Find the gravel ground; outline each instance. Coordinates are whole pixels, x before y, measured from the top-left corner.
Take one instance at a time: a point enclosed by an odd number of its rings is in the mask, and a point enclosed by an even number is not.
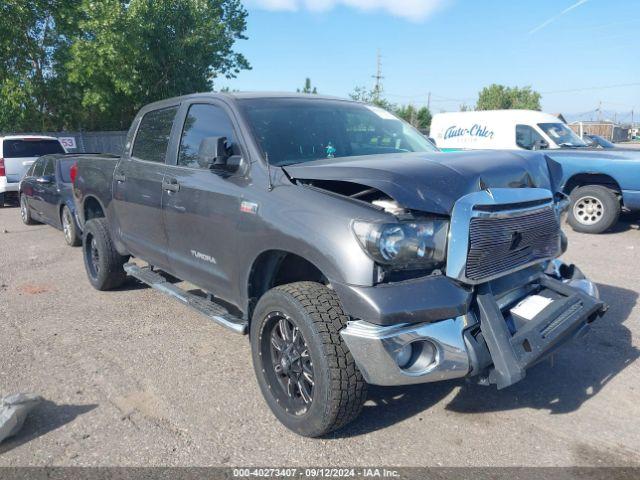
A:
[[[606,317],[596,323],[588,337],[565,347],[550,361],[532,368],[523,382],[502,391],[456,381],[399,388],[372,388],[363,413],[353,425],[324,440],[301,439],[281,426],[266,407],[255,382],[247,339],[206,321],[203,317],[150,289],[132,283],[118,291],[104,293],[93,290],[86,279],[79,250],[65,246],[61,232],[46,226],[27,227],[21,223],[18,208],[0,208],[0,395],[22,391],[37,392],[48,400],[29,418],[19,436],[0,445],[0,466],[49,465],[154,466],[158,465],[241,466],[375,465],[398,466],[475,466],[640,465],[640,384],[638,295],[635,290],[640,283],[640,219],[627,217],[614,232],[596,237],[568,232],[571,244],[565,259],[576,262],[600,286],[603,297],[612,306]]]

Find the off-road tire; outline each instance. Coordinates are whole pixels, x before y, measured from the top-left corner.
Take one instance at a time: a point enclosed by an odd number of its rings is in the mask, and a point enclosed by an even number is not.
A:
[[[128,256],[123,256],[118,253],[113,244],[108,228],[107,222],[105,218],[95,218],[86,222],[83,234],[83,243],[82,247],[84,263],[88,278],[93,287],[102,291],[114,289],[122,285],[125,281],[127,277],[126,273],[123,268],[124,263],[128,260]],[[93,257],[94,253],[97,253],[97,257]]]
[[[0,208],[3,208],[5,204],[5,193],[0,193]]]
[[[68,207],[64,206],[61,211],[60,221],[63,228],[63,234],[65,241],[68,245],[74,247],[82,245],[82,238],[79,232],[79,228],[73,215]],[[68,215],[69,220],[68,223],[69,233],[65,232],[65,215]]]
[[[568,222],[573,229],[578,232],[596,234],[602,233],[608,230],[616,224],[619,218],[621,210],[621,206],[620,201],[614,191],[604,186],[596,185],[587,185],[573,190],[570,196],[571,202],[568,214]],[[595,223],[587,224],[580,220],[579,212],[576,217],[576,205],[580,205],[585,199],[595,199],[596,203],[601,205],[601,211]]]
[[[359,415],[366,399],[367,386],[339,332],[346,326],[347,318],[334,291],[321,284],[313,282],[298,282],[276,287],[264,294],[259,301],[254,311],[250,329],[253,363],[259,386],[267,403],[277,418],[290,430],[307,437],[318,437],[345,426]],[[277,397],[283,387],[279,383],[270,381],[266,370],[274,368],[263,355],[266,335],[270,335],[269,318],[274,312],[282,312],[299,329],[308,348],[313,366],[314,383],[312,400],[305,413],[297,415],[287,410]]]
[[[25,225],[34,225],[38,223],[32,218],[30,210],[29,210],[27,197],[23,193],[20,196],[20,212],[22,220]]]

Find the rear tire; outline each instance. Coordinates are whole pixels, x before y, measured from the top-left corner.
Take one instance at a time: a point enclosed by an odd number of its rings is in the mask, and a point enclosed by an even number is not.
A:
[[[310,437],[322,436],[347,424],[358,416],[366,399],[367,386],[339,332],[346,324],[347,318],[335,293],[323,285],[312,282],[299,282],[276,287],[262,296],[255,309],[250,332],[254,368],[260,388],[267,403],[277,418],[289,429],[303,436]]]
[[[83,258],[88,278],[93,287],[102,291],[114,289],[122,285],[128,276],[122,267],[129,257],[120,255],[115,248],[109,233],[108,224],[105,218],[95,218],[86,222],[83,237]]]
[[[0,208],[3,208],[5,204],[5,193],[0,193]]]
[[[614,191],[606,187],[598,185],[587,185],[573,190],[570,196],[571,202],[568,217],[568,222],[575,231],[586,233],[597,234],[602,233],[614,226],[617,222],[619,218],[621,210],[620,202]]]
[[[66,243],[70,246],[74,247],[78,246],[82,244],[82,239],[79,234],[79,228],[73,215],[68,207],[64,206],[61,212],[61,222],[63,229],[64,236]]]
[[[20,198],[20,212],[22,220],[25,225],[35,225],[37,222],[32,218],[31,213],[29,209],[27,196],[21,193]]]

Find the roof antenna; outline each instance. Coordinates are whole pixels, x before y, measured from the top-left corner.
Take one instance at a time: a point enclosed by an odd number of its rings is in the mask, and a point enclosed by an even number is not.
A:
[[[271,192],[274,188],[273,184],[272,183],[271,173],[271,169],[268,152],[265,152],[265,158],[267,166],[268,182],[268,191]]]

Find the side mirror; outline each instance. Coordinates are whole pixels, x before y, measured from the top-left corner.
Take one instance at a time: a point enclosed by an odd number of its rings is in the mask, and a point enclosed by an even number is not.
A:
[[[242,155],[234,155],[232,147],[228,145],[226,137],[206,137],[200,143],[198,155],[200,165],[204,168],[208,168],[212,170],[225,171],[231,173],[235,173],[243,167],[244,161]]]
[[[230,149],[227,145],[227,141],[226,137],[206,137],[200,143],[198,155],[200,166],[213,169],[222,168],[226,165],[227,159],[231,156]]]
[[[548,142],[542,139],[534,142],[533,149],[534,150],[548,149],[550,147],[549,146]]]
[[[38,177],[36,180],[37,183],[42,184],[50,184],[54,182],[54,177],[51,175],[46,175],[44,176]]]

